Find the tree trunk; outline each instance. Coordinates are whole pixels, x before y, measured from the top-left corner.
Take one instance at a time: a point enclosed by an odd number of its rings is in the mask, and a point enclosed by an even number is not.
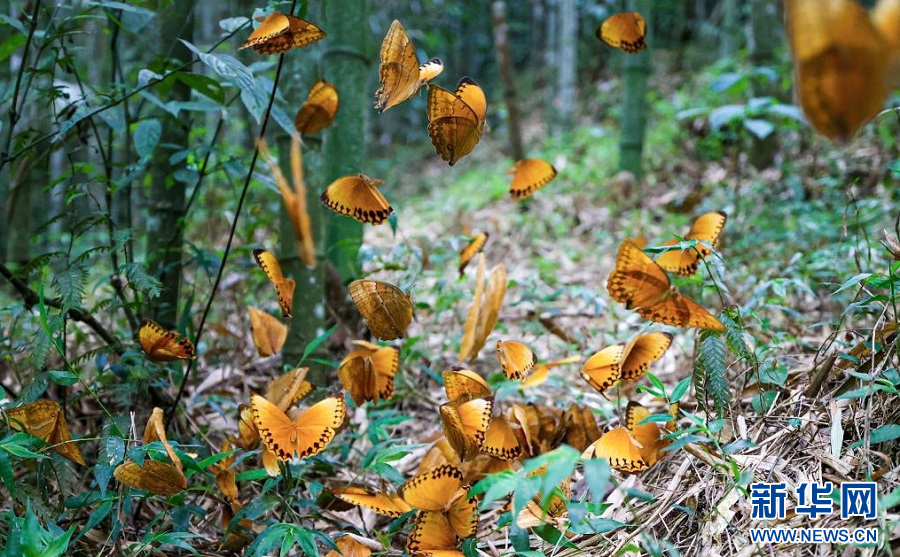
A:
[[[723,21],[719,55],[722,58],[727,58],[732,59],[736,56],[739,46],[740,27],[739,24],[739,8],[737,0],[723,0]]]
[[[569,130],[572,125],[576,93],[575,80],[577,53],[576,47],[578,32],[578,18],[575,0],[560,0],[560,20],[558,74],[558,100],[557,111],[560,127],[565,131]]]
[[[162,289],[159,298],[152,303],[152,316],[165,327],[176,326],[182,266],[182,250],[186,197],[186,184],[173,178],[175,169],[169,161],[172,154],[163,144],[175,145],[177,150],[187,148],[189,140],[190,124],[166,114],[162,114],[162,139],[153,154],[151,174],[151,188],[148,206],[149,216],[147,230],[147,264],[150,272],[162,282]],[[193,42],[193,0],[174,2],[160,1],[158,9],[159,46],[164,49],[172,48],[170,60],[174,65],[190,60],[190,51],[178,42],[179,37]],[[181,81],[174,81],[167,100],[182,101],[190,100],[191,89]]]
[[[544,22],[546,36],[544,61],[547,83],[551,83],[555,73],[553,69],[558,68],[559,4],[560,0],[547,0],[545,13],[546,17]],[[548,130],[555,131],[558,124],[555,113],[557,99],[552,87],[547,87],[543,81],[539,85],[544,92],[544,106],[553,108],[555,110],[544,110],[544,119]]]
[[[625,80],[622,107],[622,119],[620,128],[619,169],[631,172],[639,180],[642,175],[642,154],[646,122],[646,99],[647,83],[650,71],[650,52],[652,45],[637,54],[621,54],[626,57],[624,66]],[[648,30],[653,29],[650,23],[652,17],[650,0],[629,0],[629,10],[641,12],[648,23]],[[653,44],[652,37],[647,37],[648,46]]]
[[[324,185],[321,150],[321,143],[307,138],[301,149],[301,165],[306,192],[306,202],[317,258],[316,265],[309,269],[299,257],[297,251],[294,231],[290,218],[282,205],[279,221],[279,246],[280,260],[285,273],[296,281],[293,305],[293,318],[290,323],[288,335],[282,351],[283,362],[293,368],[299,362],[306,347],[325,331],[325,262],[321,257],[325,250],[325,231],[324,208],[319,199],[320,192],[319,185]],[[291,76],[282,81],[282,92],[285,98],[295,100],[289,107],[289,115],[293,117],[293,111],[298,110],[316,79],[315,65],[310,57],[292,56],[285,60],[284,76]],[[280,130],[277,142],[279,161],[282,173],[293,185],[294,175],[291,165],[291,138]],[[329,368],[319,363],[308,361],[303,364],[311,369],[306,379],[318,386],[327,386]],[[328,354],[323,344],[309,356],[319,360],[328,360]],[[314,21],[322,21],[322,9],[314,5],[309,16]],[[339,90],[340,105],[339,114],[344,108],[344,91]],[[319,138],[332,132],[328,129],[319,134]]]
[[[332,127],[325,135],[323,146],[324,165],[321,184],[322,190],[332,181],[344,175],[361,171],[365,152],[365,122],[371,107],[368,89],[359,85],[368,83],[370,67],[366,53],[366,33],[360,31],[367,29],[368,9],[366,0],[345,0],[326,3],[325,10],[329,39],[323,62],[325,77],[334,84],[340,95],[340,107]],[[363,227],[360,223],[350,218],[328,211],[326,219],[326,256],[345,283],[360,276],[359,251],[362,241]]]
[[[508,117],[507,121],[510,149],[510,153],[514,160],[519,160],[525,157],[523,145],[520,119],[516,94],[516,88],[512,64],[509,53],[508,36],[508,27],[506,19],[506,3],[502,0],[497,0],[492,3],[492,16],[497,63],[504,90],[504,95]]]
[[[749,35],[750,57],[754,66],[768,66],[778,63],[775,51],[776,45],[780,44],[781,28],[781,18],[779,13],[778,4],[775,0],[752,0],[750,14],[750,31]],[[763,139],[751,134],[751,143],[748,155],[750,164],[759,169],[770,167],[774,162],[779,146],[777,133],[773,133]],[[755,97],[776,96],[780,89],[777,83],[769,82],[755,82],[753,92]]]

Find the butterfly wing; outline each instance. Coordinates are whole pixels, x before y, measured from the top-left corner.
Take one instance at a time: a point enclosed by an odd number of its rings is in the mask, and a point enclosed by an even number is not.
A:
[[[473,397],[484,398],[491,396],[491,391],[489,386],[485,380],[474,371],[464,369],[462,370],[447,370],[442,373],[445,391],[449,401],[455,401],[465,396],[469,395]]]
[[[482,251],[489,237],[488,232],[483,232],[476,235],[461,251],[459,257],[459,272],[460,276],[464,275],[465,268],[466,268],[474,256]]]
[[[699,243],[693,248],[681,251],[676,250],[664,252],[656,259],[656,263],[666,271],[678,274],[682,276],[689,276],[695,273],[699,265],[700,260],[708,256],[712,252],[706,245]],[[699,217],[693,224],[685,239],[694,239],[698,241],[707,243],[715,248],[728,216],[723,212],[709,212]],[[677,245],[677,241],[673,240],[665,243],[666,246]]]
[[[383,41],[381,49],[381,63],[379,69],[379,75],[381,86],[376,93],[375,108],[384,111],[410,98],[417,92],[421,85],[419,77],[420,69],[415,49],[403,26],[398,20],[394,20],[388,32]]]
[[[633,380],[643,376],[649,368],[650,364],[659,360],[665,353],[671,344],[673,336],[668,333],[655,332],[635,337],[626,348],[626,355],[621,366],[620,378]]]
[[[519,458],[522,454],[522,448],[506,418],[500,416],[492,418],[484,440],[480,450],[484,454],[503,460],[513,460]]]
[[[621,366],[626,353],[626,343],[620,343],[604,348],[593,355],[583,364],[580,374],[587,383],[602,395],[621,378]]]
[[[691,299],[677,292],[673,292],[658,304],[650,307],[636,308],[637,313],[643,317],[652,321],[680,327],[693,327],[717,331],[724,331],[725,327],[719,320],[698,304]]]
[[[400,497],[413,508],[424,511],[445,511],[450,507],[463,487],[463,473],[457,466],[446,464],[412,477],[402,484],[398,491]]]
[[[315,134],[330,126],[333,121],[339,106],[339,95],[334,85],[323,80],[318,80],[311,89],[306,100],[295,117],[295,127],[299,134],[304,135]]]
[[[307,381],[305,378],[308,372],[309,368],[305,367],[300,367],[283,374],[274,380],[269,386],[266,393],[265,398],[280,408],[284,412],[295,405],[309,394],[314,388],[311,382]]]
[[[334,397],[326,398],[307,409],[294,420],[290,419],[282,410],[261,396],[254,394],[251,398],[251,408],[253,412],[255,424],[265,445],[281,460],[301,459],[320,453],[330,442],[345,419],[345,403],[343,397]]]
[[[561,420],[565,431],[565,442],[569,445],[583,452],[589,446],[592,441],[597,439],[602,435],[593,413],[590,408],[576,404],[573,404],[564,412]]]
[[[651,415],[648,409],[632,400],[626,405],[625,420],[626,427],[631,433],[634,438],[641,446],[639,450],[644,461],[647,463],[648,467],[653,465],[658,459],[658,454],[661,447],[660,442],[660,438],[662,433],[660,427],[654,422],[640,423]]]
[[[295,281],[284,276],[278,260],[272,252],[261,249],[254,249],[252,253],[258,265],[264,272],[272,283],[276,290],[283,316],[289,320],[292,316],[292,310],[293,296],[295,288]]]
[[[473,398],[467,401],[464,396],[461,401],[452,401],[442,405],[440,411],[445,435],[462,460],[470,460],[477,455],[491,421],[493,405],[493,398]]]
[[[258,53],[263,54],[282,53],[294,48],[298,48],[308,45],[325,37],[326,33],[310,22],[290,15],[274,12],[269,15],[263,21],[241,46],[240,49],[251,48]]]
[[[452,166],[463,157],[472,151],[479,141],[481,136],[486,108],[486,99],[482,89],[471,79],[464,77],[459,81],[456,92],[452,93],[436,85],[430,84],[427,103],[429,122],[428,129],[431,140],[438,154]]]
[[[507,172],[513,174],[513,178],[510,187],[510,194],[517,199],[523,199],[528,197],[554,179],[557,175],[557,171],[552,165],[541,159],[523,159],[516,162],[515,166]]]
[[[832,139],[846,140],[881,110],[890,90],[886,81],[890,49],[863,6],[852,0],[786,0],[785,5],[787,33],[795,61],[795,81],[799,99],[805,115],[814,129]]]
[[[474,497],[468,497],[464,493],[452,504],[446,513],[451,529],[461,538],[466,538],[474,535],[477,531],[478,519],[478,499]]]
[[[617,301],[624,304],[627,309],[642,308],[656,305],[667,296],[671,284],[668,277],[661,268],[630,240],[625,240],[620,246],[617,254],[615,270],[609,275],[607,282],[607,288],[611,296]]]
[[[338,376],[344,388],[350,393],[354,403],[358,406],[375,399],[377,395],[376,382],[376,372],[371,358],[367,355],[362,355],[354,351],[341,362],[338,369]]]
[[[149,359],[154,362],[162,362],[178,360],[195,360],[195,348],[189,339],[180,337],[178,333],[168,330],[151,320],[146,319],[141,322],[138,333],[138,340],[143,350]]]
[[[407,540],[406,550],[412,556],[417,557],[421,556],[448,557],[457,553],[462,556],[462,553],[455,550],[459,540],[450,523],[449,518],[440,512],[434,512],[420,511],[415,517],[412,530]]]
[[[381,515],[392,518],[396,518],[412,510],[411,506],[399,496],[380,493],[373,493],[363,488],[354,486],[345,487],[333,490],[332,494],[336,497],[344,501],[353,505],[365,507],[370,509]]]
[[[399,349],[391,346],[378,347],[370,356],[375,374],[375,378],[376,400],[383,400],[388,399],[394,394],[394,379],[399,368]]]
[[[279,353],[283,346],[287,336],[287,327],[271,314],[248,305],[251,324],[252,339],[260,357],[268,357],[273,355]]]
[[[605,20],[596,31],[597,37],[611,47],[620,49],[628,53],[634,54],[646,48],[645,38],[646,26],[644,18],[637,12],[626,12],[613,15]]]
[[[608,431],[589,447],[586,452],[592,452],[595,458],[604,458],[608,460],[612,468],[627,473],[636,473],[647,469],[648,464],[644,461],[636,442],[627,428],[620,426]]]
[[[114,472],[114,477],[121,483],[130,487],[161,495],[173,495],[187,488],[187,480],[183,473],[170,463],[162,462],[145,459],[142,466],[133,461],[128,461],[118,466]]]
[[[380,180],[374,180],[362,174],[342,176],[331,183],[321,195],[321,201],[330,209],[342,215],[348,216],[360,222],[376,225],[385,222],[392,212],[392,208],[377,187],[384,182]]]
[[[409,295],[403,292],[394,285],[380,281],[368,279],[361,279],[352,282],[349,286],[350,295],[360,312],[366,320],[369,328],[373,335],[382,340],[393,340],[402,337],[412,320],[413,312],[412,302]]]
[[[511,380],[522,380],[528,375],[537,363],[537,357],[525,344],[515,341],[498,341],[497,346],[497,356],[505,375]]]

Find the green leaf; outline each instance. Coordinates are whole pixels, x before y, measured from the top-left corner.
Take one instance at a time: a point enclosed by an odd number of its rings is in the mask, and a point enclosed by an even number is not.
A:
[[[681,400],[687,391],[691,383],[691,377],[686,377],[680,380],[672,392],[670,399],[671,402],[676,402]]]
[[[74,385],[78,380],[78,375],[68,370],[55,370],[47,372],[50,380],[59,385],[66,387]]]
[[[10,495],[14,500],[17,496],[17,486],[11,462],[9,457],[6,452],[0,450],[0,479],[6,487]]]
[[[224,91],[220,83],[205,75],[196,73],[186,72],[179,72],[175,74],[176,79],[186,84],[192,89],[216,102],[220,104],[224,103],[225,99]]]
[[[66,553],[70,540],[76,529],[76,526],[72,526],[63,535],[55,537],[49,544],[47,544],[42,553],[42,557],[58,557]]]
[[[136,124],[134,132],[134,143],[137,154],[142,158],[151,156],[161,137],[162,131],[161,123],[155,119],[145,119]]]
[[[583,467],[585,481],[592,496],[595,501],[601,501],[605,498],[610,476],[610,468],[608,460],[604,458],[592,458],[584,460]]]
[[[870,444],[874,445],[900,438],[900,425],[896,424],[887,424],[872,430],[869,437]],[[859,440],[850,445],[850,449],[859,447],[864,444],[864,440]]]
[[[717,414],[723,415],[731,401],[731,386],[726,375],[726,350],[724,342],[712,331],[701,331],[700,336],[700,344],[699,355],[694,367],[693,380],[698,393],[698,402],[704,409],[709,402],[708,398],[712,399],[713,407]],[[704,396],[700,396],[701,392]]]
[[[306,359],[308,355],[314,351],[319,345],[330,337],[334,333],[337,328],[337,325],[333,325],[330,329],[326,331],[321,335],[309,343],[305,348],[303,354],[301,358],[301,363]]]
[[[14,34],[7,37],[7,39],[0,43],[0,63],[8,58],[17,50],[26,43],[27,39],[25,35],[18,34]]]
[[[0,448],[13,455],[21,458],[42,459],[50,458],[48,456],[32,451],[30,447],[36,442],[36,438],[22,432],[18,432],[0,441]]]

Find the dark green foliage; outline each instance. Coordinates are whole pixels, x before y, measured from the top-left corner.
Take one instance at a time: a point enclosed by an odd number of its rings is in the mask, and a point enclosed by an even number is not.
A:
[[[702,331],[699,336],[698,347],[698,354],[694,364],[693,380],[697,394],[697,401],[700,406],[721,416],[726,414],[732,397],[732,386],[727,376],[726,357],[726,346],[718,334],[710,331]]]

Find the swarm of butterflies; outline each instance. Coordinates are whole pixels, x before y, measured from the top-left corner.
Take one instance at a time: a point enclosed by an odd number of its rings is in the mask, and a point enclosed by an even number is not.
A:
[[[359,506],[393,519],[414,511],[406,548],[411,555],[461,556],[460,543],[478,532],[478,501],[468,493],[469,486],[490,473],[519,468],[518,460],[539,455],[565,442],[625,473],[642,473],[664,457],[674,435],[679,408],[673,403],[657,414],[633,400],[627,403],[621,425],[602,434],[591,409],[574,403],[566,410],[535,404],[503,404],[482,376],[461,363],[475,361],[498,321],[509,280],[503,263],[487,270],[484,251],[490,235],[482,231],[460,252],[459,275],[477,258],[474,298],[465,320],[457,365],[442,372],[446,400],[437,410],[444,433],[424,456],[416,473],[393,492],[357,485],[334,486],[327,491],[328,507],[336,512]],[[890,86],[886,76],[900,53],[900,0],[881,0],[871,15],[851,0],[787,0],[788,29],[795,55],[801,103],[815,129],[830,137],[847,137],[878,112]],[[301,410],[296,406],[315,388],[306,378],[307,368],[296,368],[273,380],[264,395],[254,394],[239,408],[238,431],[222,442],[221,453],[227,455],[210,467],[225,501],[221,522],[228,533],[222,547],[234,549],[247,544],[254,523],[244,517],[237,528],[228,527],[242,507],[237,486],[235,446],[246,451],[260,449],[260,463],[271,476],[282,474],[281,462],[308,458],[325,450],[348,421],[344,394],[327,397]],[[725,331],[722,322],[672,285],[669,275],[692,276],[714,251],[727,219],[723,211],[700,215],[682,240],[671,240],[658,247],[656,260],[645,253],[642,239],[623,240],[606,284],[611,297],[647,320],[674,327]],[[430,82],[444,71],[440,58],[421,63],[402,23],[394,21],[383,41],[375,108],[383,112],[408,100],[427,84],[428,133],[438,155],[452,165],[474,150],[483,132],[487,107],[485,94],[473,79],[462,76],[453,92]],[[603,396],[620,381],[637,381],[669,350],[674,335],[654,330],[602,349],[581,363],[580,376]],[[338,366],[337,376],[356,406],[391,399],[400,362],[399,347],[358,340]],[[413,319],[412,296],[389,282],[362,278],[349,283],[350,296],[376,339],[387,342],[403,338]],[[123,485],[166,496],[185,490],[188,484],[180,459],[166,439],[162,410],[155,408],[144,430],[143,444],[160,442],[169,461],[150,459],[123,462],[113,474]],[[379,189],[384,182],[358,173],[336,179],[321,195],[322,204],[335,212],[372,225],[384,223],[394,211]],[[40,400],[5,412],[11,426],[43,439],[63,456],[80,465],[86,464],[57,402]],[[292,185],[281,173],[263,143],[258,147],[273,173],[294,230],[298,255],[309,267],[316,264],[303,178],[300,142],[295,138],[291,149]],[[270,13],[242,46],[263,54],[281,53],[319,41],[327,34],[314,24],[288,14]],[[527,388],[542,384],[554,367],[581,362],[580,355],[544,364],[526,344],[513,340],[497,340],[495,357],[506,378]],[[321,80],[314,84],[294,121],[299,136],[317,133],[331,125],[340,104],[335,86]],[[197,358],[192,341],[147,319],[139,327],[138,342],[153,363]],[[632,55],[645,48],[645,22],[639,13],[612,15],[597,28],[597,38]],[[520,528],[564,523],[572,479],[565,479],[543,507],[540,493],[514,517]],[[279,354],[288,334],[286,324],[266,311],[249,307],[252,337],[260,357]],[[554,166],[540,159],[523,159],[514,164],[510,193],[517,198],[527,198],[556,177]],[[291,319],[295,281],[285,276],[274,253],[258,248],[252,255],[275,289],[283,318]],[[328,554],[366,556],[383,548],[367,539],[347,533],[335,541],[339,551]]]

